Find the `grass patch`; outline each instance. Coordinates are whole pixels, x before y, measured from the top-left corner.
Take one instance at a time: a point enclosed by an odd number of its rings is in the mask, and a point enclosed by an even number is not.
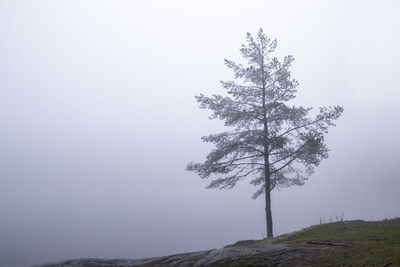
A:
[[[313,226],[294,233],[287,234],[271,239],[260,241],[257,243],[276,244],[294,244],[305,243],[309,241],[341,242],[350,244],[351,248],[339,249],[319,259],[318,262],[310,263],[310,266],[382,266],[385,264],[392,263],[388,266],[400,266],[400,218],[380,221],[363,221],[359,220],[353,221],[347,221],[324,224]]]
[[[291,244],[295,246],[306,246],[309,241],[333,242],[338,243],[348,244],[350,248],[340,248],[331,250],[326,255],[317,258],[306,266],[381,266],[388,264],[387,266],[400,266],[400,218],[394,219],[388,219],[380,221],[363,221],[359,220],[349,221],[342,221],[312,226],[299,231],[264,240],[252,240],[240,241],[227,247],[245,246],[263,244]]]

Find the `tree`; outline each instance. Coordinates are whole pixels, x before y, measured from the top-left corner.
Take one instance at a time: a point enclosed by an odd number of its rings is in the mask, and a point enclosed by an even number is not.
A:
[[[255,39],[251,34],[247,32],[246,44],[241,47],[240,52],[245,61],[244,65],[225,59],[225,65],[233,71],[235,80],[231,81],[221,81],[222,86],[227,90],[228,96],[214,95],[208,98],[202,94],[196,97],[201,109],[209,109],[213,111],[210,119],[222,119],[226,126],[233,127],[232,131],[223,132],[202,137],[202,141],[214,143],[215,147],[208,155],[204,163],[189,163],[185,169],[195,172],[202,178],[215,177],[206,188],[231,188],[242,179],[249,178],[251,183],[259,189],[252,195],[254,199],[264,193],[265,199],[267,237],[273,237],[271,205],[271,191],[293,185],[303,185],[320,161],[328,157],[328,150],[324,142],[324,136],[328,131],[329,126],[335,126],[334,121],[339,118],[343,110],[341,106],[327,107],[322,107],[316,116],[310,118],[309,114],[312,108],[289,106],[288,102],[295,98],[296,88],[299,82],[291,77],[289,68],[294,60],[293,56],[286,56],[281,63],[276,57],[271,56],[277,46],[277,41],[269,39],[260,29]]]

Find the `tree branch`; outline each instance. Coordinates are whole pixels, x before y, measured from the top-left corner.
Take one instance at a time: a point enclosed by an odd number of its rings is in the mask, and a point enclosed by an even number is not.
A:
[[[300,146],[297,150],[290,154],[270,164],[271,165],[273,165],[281,161],[291,157],[294,155],[299,153],[301,149],[305,147],[307,143],[306,141],[302,146]]]
[[[289,160],[289,161],[279,168],[275,170],[271,171],[271,174],[274,174],[278,172],[292,163],[296,158],[296,157],[293,158]]]
[[[323,118],[320,119],[316,120],[315,120],[311,122],[297,126],[286,131],[278,136],[276,137],[281,137],[295,130],[297,130],[307,126],[312,125],[318,122],[323,120]]]

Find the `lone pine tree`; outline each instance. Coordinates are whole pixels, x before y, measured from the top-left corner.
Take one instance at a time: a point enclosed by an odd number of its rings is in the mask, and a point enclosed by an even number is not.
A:
[[[310,118],[309,114],[312,108],[289,106],[288,102],[295,98],[296,88],[298,84],[297,80],[291,78],[289,68],[294,60],[293,56],[286,56],[282,62],[271,55],[277,47],[277,41],[269,39],[260,29],[255,39],[251,34],[247,33],[246,44],[241,47],[240,52],[246,64],[238,64],[229,60],[225,60],[226,66],[233,70],[235,80],[231,81],[221,81],[222,85],[227,91],[227,96],[215,95],[208,97],[202,94],[196,97],[201,109],[209,109],[213,111],[210,119],[218,118],[224,121],[225,125],[234,128],[230,131],[202,137],[202,141],[214,143],[215,147],[208,155],[204,163],[189,163],[186,169],[195,172],[202,178],[214,178],[206,188],[232,188],[239,181],[246,178],[250,179],[250,183],[259,188],[253,195],[254,199],[264,193],[265,197],[267,237],[273,237],[273,231],[271,205],[271,191],[276,188],[282,188],[294,185],[303,185],[320,161],[328,157],[328,150],[324,142],[324,137],[329,127],[335,125],[333,121],[339,118],[343,110],[341,106],[327,107],[322,107],[314,118]]]

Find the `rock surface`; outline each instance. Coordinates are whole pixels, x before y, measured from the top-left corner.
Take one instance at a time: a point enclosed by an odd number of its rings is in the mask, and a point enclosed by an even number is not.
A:
[[[77,259],[56,263],[41,265],[37,267],[112,267],[149,266],[177,266],[181,267],[188,266],[282,266],[301,266],[306,264],[312,260],[315,260],[333,248],[328,246],[307,244],[287,245],[282,244],[278,245],[264,244],[247,244],[240,246],[235,246],[212,250],[180,254],[162,257],[142,259]]]

